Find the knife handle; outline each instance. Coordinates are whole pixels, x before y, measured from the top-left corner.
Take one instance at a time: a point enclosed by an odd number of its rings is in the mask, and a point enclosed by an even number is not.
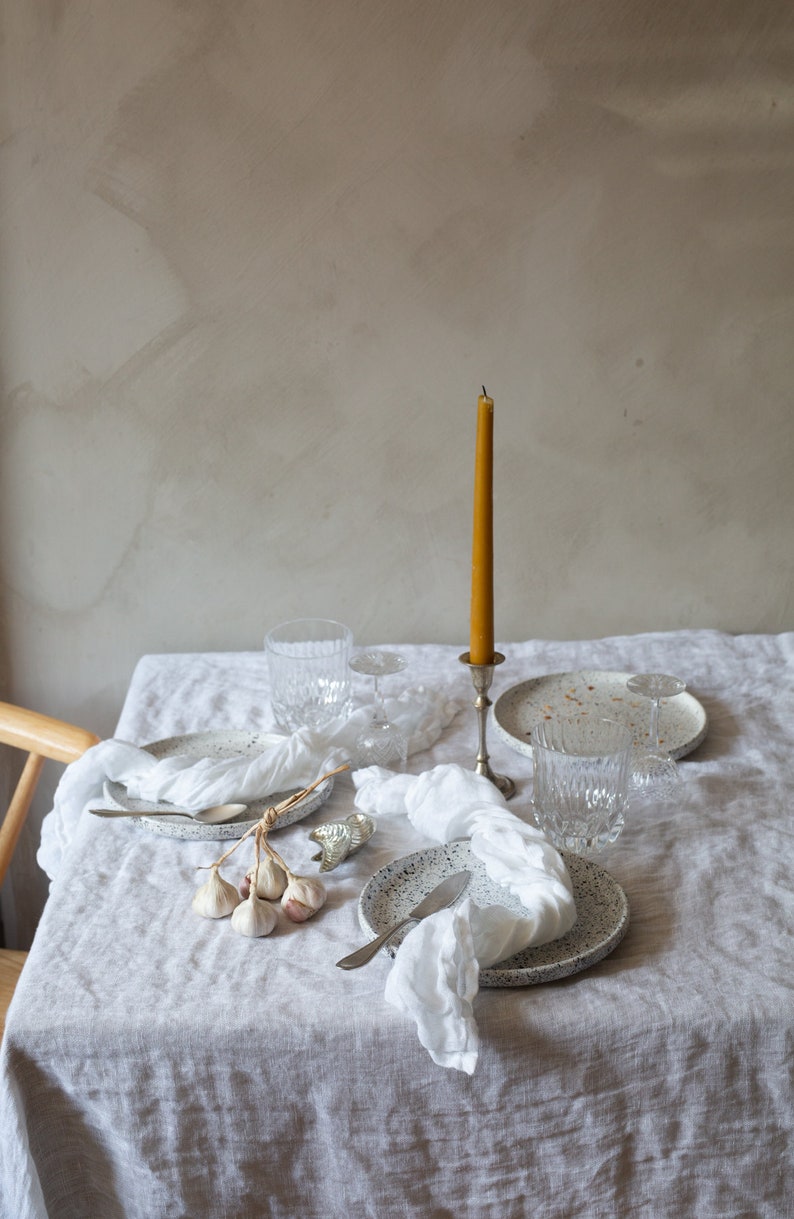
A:
[[[375,939],[336,963],[338,967],[347,970],[355,969],[369,962],[377,953],[392,937],[398,931],[408,923],[416,920],[408,916],[399,922]]]

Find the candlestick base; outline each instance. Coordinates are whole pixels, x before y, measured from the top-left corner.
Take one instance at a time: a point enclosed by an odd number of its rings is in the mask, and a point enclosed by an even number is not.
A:
[[[492,705],[488,695],[492,681],[495,666],[504,662],[505,656],[495,651],[492,664],[471,664],[469,651],[459,656],[459,661],[469,667],[477,697],[474,702],[478,720],[479,743],[475,769],[476,773],[483,775],[491,781],[506,799],[510,799],[514,794],[516,789],[513,780],[503,775],[496,775],[489,765],[486,738],[487,710]]]

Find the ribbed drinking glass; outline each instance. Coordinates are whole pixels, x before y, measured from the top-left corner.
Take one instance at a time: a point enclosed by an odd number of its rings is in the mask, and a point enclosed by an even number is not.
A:
[[[272,710],[278,726],[290,732],[302,727],[321,728],[337,717],[348,717],[352,707],[350,670],[348,664],[353,635],[350,629],[334,621],[322,619],[303,619],[284,623],[270,631],[264,640],[270,673]]]
[[[633,735],[627,726],[612,720],[583,717],[569,720],[560,719],[543,721],[531,731],[534,774],[534,813],[538,825],[558,848],[580,853],[598,851],[616,840],[623,829],[628,798]]]

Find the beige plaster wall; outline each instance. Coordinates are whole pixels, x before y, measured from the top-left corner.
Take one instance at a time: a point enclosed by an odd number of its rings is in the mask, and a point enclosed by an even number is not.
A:
[[[0,644],[7,696],[111,733],[134,662],[144,651],[258,648],[269,625],[308,612],[347,620],[359,641],[466,641],[475,400],[483,381],[497,403],[497,632],[500,639],[594,635],[704,625],[742,632],[794,628],[791,591],[794,13],[788,0],[678,2],[493,0],[1,0],[0,233]]]

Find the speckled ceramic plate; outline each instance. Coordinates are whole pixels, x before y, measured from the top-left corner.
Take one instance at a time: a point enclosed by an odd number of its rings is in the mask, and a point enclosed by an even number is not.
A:
[[[646,745],[650,714],[650,699],[630,694],[625,685],[632,673],[584,670],[534,678],[512,687],[499,696],[492,709],[495,730],[509,746],[531,758],[530,732],[540,720],[561,717],[606,717],[627,724],[634,733],[635,745]],[[700,702],[687,691],[673,698],[662,701],[660,707],[660,734],[662,746],[676,759],[695,749],[705,738],[708,726],[706,713]]]
[[[162,815],[146,817],[146,813],[162,810],[165,814],[173,806],[166,803],[153,803],[129,797],[124,785],[107,781],[104,786],[104,795],[110,806],[141,813],[141,817],[132,819],[130,823],[153,833],[168,837],[191,840],[213,840],[236,839],[260,819],[268,807],[279,802],[296,790],[271,793],[248,803],[247,809],[232,821],[217,825],[206,825],[190,821],[183,817]],[[239,756],[254,757],[280,742],[284,738],[275,734],[240,731],[211,731],[167,738],[143,747],[157,759],[182,755],[200,758],[220,759]],[[273,831],[302,819],[328,799],[333,788],[333,778],[329,778],[280,818]]]
[[[629,926],[629,907],[625,893],[611,875],[598,865],[580,856],[562,852],[572,881],[578,920],[566,935],[546,945],[526,949],[510,958],[480,972],[480,987],[517,987],[553,981],[587,969],[608,955],[622,940]],[[464,869],[471,870],[471,879],[461,898],[470,897],[480,906],[499,904],[519,915],[526,913],[518,900],[489,878],[481,861],[472,855],[468,841],[457,841],[413,853],[384,867],[365,886],[359,902],[359,920],[364,931],[373,938],[404,917],[426,893],[446,877]],[[384,950],[392,957],[410,926],[393,938]]]

